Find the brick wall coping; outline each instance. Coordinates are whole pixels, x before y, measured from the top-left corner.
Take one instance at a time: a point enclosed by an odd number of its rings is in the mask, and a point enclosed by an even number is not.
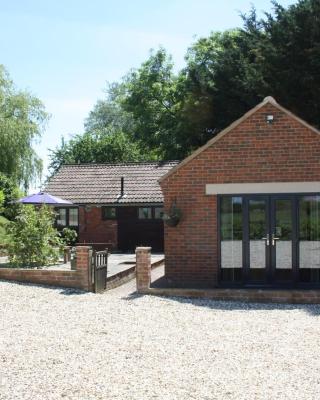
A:
[[[307,304],[320,304],[320,290],[309,290],[265,289],[193,289],[171,288],[150,288],[140,291],[140,293],[159,296],[178,297],[185,297],[209,299],[213,300],[232,301],[250,302],[269,303]]]

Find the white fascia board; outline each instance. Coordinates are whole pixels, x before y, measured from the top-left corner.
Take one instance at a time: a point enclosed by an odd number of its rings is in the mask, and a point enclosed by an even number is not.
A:
[[[237,183],[215,184],[206,184],[206,195],[231,194],[257,194],[280,193],[307,193],[320,192],[320,181],[314,181],[312,182],[272,182],[250,183]]]

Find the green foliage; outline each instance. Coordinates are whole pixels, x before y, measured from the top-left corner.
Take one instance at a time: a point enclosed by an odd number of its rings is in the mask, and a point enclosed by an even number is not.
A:
[[[106,95],[106,99],[98,101],[89,115],[85,122],[85,132],[102,132],[106,134],[113,133],[123,132],[127,134],[130,134],[135,131],[135,122],[132,114],[124,110],[121,104],[121,102],[125,95],[126,86],[122,83],[107,84]]]
[[[79,163],[98,163],[113,162],[136,161],[140,161],[144,160],[146,156],[135,142],[134,142],[123,132],[106,134],[100,131],[91,133],[89,132],[82,135],[77,135],[67,143],[62,141],[61,146],[51,151],[50,159],[51,158],[50,168],[52,172],[57,171],[62,164]]]
[[[50,150],[50,157],[51,161],[49,168],[52,173],[56,172],[62,164],[79,163],[104,163],[111,162],[142,161],[154,158],[153,154],[148,153],[133,139],[131,134],[134,130],[134,121],[132,115],[123,109],[120,104],[120,100],[123,95],[123,85],[116,83],[107,87],[107,96],[105,100],[99,100],[85,122],[85,133],[76,135],[67,142],[62,139],[61,144],[56,149]]]
[[[135,130],[132,137],[142,145],[154,151],[159,158],[170,158],[179,153],[181,144],[176,141],[176,131],[180,128],[177,113],[179,109],[178,92],[177,88],[178,80],[173,71],[173,64],[171,58],[162,47],[156,52],[152,52],[148,60],[142,64],[139,69],[128,74],[125,78],[123,84],[126,87],[125,94],[121,100],[121,104],[124,109],[133,116],[135,123]]]
[[[187,51],[187,67],[184,72],[186,89],[189,99],[185,105],[185,113],[189,116],[189,120],[196,130],[195,135],[203,143],[219,131],[246,112],[250,108],[255,105],[262,97],[255,89],[255,61],[250,52],[250,46],[241,30],[231,30],[221,33],[212,33],[209,37],[200,39]]]
[[[40,138],[42,133],[42,129],[48,117],[40,100],[25,91],[18,91],[14,86],[8,74],[2,65],[0,65],[0,171],[11,178],[17,185],[22,185],[26,188],[40,176],[42,168],[42,162],[35,152],[32,146],[34,142]]]
[[[286,9],[273,0],[274,14],[266,14],[264,19],[258,21],[254,9],[248,16],[244,16],[244,27],[243,31],[249,43],[251,52],[253,54],[255,63],[254,67],[257,77],[254,88],[261,96],[272,95],[281,103],[313,125],[320,127],[320,73],[320,0],[301,0]]]
[[[9,237],[8,250],[10,264],[16,267],[31,268],[35,267],[39,268],[42,266],[58,262],[60,248],[62,244],[59,233],[53,226],[54,220],[54,213],[48,207],[44,206],[37,208],[31,205],[27,205],[22,207],[20,212],[16,219],[8,224],[8,233]]]
[[[3,211],[3,207],[5,199],[5,197],[4,193],[0,188],[0,213],[4,212]]]
[[[0,174],[0,190],[4,196],[3,205],[2,210],[0,206],[0,214],[3,214],[7,218],[11,220],[15,218],[21,208],[20,204],[16,202],[22,195],[22,193],[12,179],[8,177],[1,173]]]
[[[258,20],[254,7],[248,15],[243,15],[243,27],[222,32],[213,32],[207,37],[198,39],[188,50],[186,56],[186,67],[178,73],[174,72],[172,59],[163,48],[152,52],[147,60],[137,69],[130,72],[120,82],[108,86],[106,99],[98,102],[86,121],[86,133],[82,136],[77,136],[67,144],[63,143],[51,155],[51,165],[54,171],[64,162],[101,162],[139,160],[145,157],[160,159],[181,159],[203,144],[267,96],[272,95],[282,104],[316,127],[320,126],[320,0],[300,0],[295,4],[285,8],[273,1],[273,12]],[[119,142],[123,143],[123,137],[126,143],[124,156],[119,155]]]
[[[77,232],[73,229],[67,228],[62,229],[61,238],[64,244],[68,246],[73,246],[76,242],[76,240],[78,236]]]
[[[1,245],[5,245],[6,244],[8,240],[6,231],[6,227],[9,222],[5,217],[1,216],[0,217],[0,254],[1,252]]]

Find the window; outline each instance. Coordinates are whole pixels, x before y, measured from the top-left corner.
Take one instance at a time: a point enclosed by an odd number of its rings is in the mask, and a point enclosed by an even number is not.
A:
[[[78,222],[78,208],[57,208],[56,211],[57,214],[56,219],[56,226],[62,228],[68,226],[74,227],[78,227],[79,223]]]
[[[164,214],[164,210],[163,207],[155,207],[154,210],[154,218],[157,219],[162,219]]]
[[[242,240],[243,236],[242,225],[242,197],[227,197],[222,197],[220,205],[220,230],[221,242],[220,246],[221,256],[221,280],[225,282],[239,282],[242,278]]]
[[[57,210],[57,218],[56,222],[58,226],[65,227],[67,224],[67,213],[65,208],[60,208],[58,209]]]
[[[102,210],[102,219],[105,220],[112,219],[116,219],[116,208],[114,207],[107,207],[105,206],[101,208]]]
[[[141,219],[152,219],[152,208],[150,207],[139,207],[138,212],[138,218]]]
[[[299,267],[300,281],[308,283],[320,283],[320,254],[319,250],[320,246],[320,196],[317,195],[313,196],[305,196],[300,199],[299,204]]]
[[[70,208],[69,211],[69,226],[74,226],[72,227],[78,226],[78,209],[76,208]]]

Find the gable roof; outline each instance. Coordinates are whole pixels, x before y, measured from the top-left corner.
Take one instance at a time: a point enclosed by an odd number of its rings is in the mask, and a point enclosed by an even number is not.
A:
[[[73,164],[63,165],[60,169],[50,180],[44,191],[52,195],[61,197],[76,204],[117,204],[140,203],[163,203],[163,195],[158,180],[173,167],[178,164],[178,161],[168,161],[166,162],[119,163],[107,164]],[[124,177],[124,196],[121,197],[121,177]]]
[[[320,135],[320,131],[306,122],[276,102],[274,98],[268,95],[263,101],[253,108],[246,113],[241,117],[219,133],[205,144],[183,160],[177,165],[170,170],[158,180],[160,182],[164,180],[193,159],[220,139],[230,131],[235,128],[244,121],[265,105],[269,103],[295,120],[309,129]]]

